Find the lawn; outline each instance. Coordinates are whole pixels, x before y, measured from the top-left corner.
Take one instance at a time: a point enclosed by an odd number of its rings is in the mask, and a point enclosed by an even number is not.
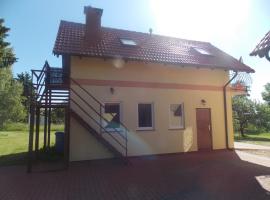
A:
[[[242,142],[250,143],[254,144],[270,146],[270,133],[257,133],[259,134],[251,133],[247,133],[246,132],[245,137],[241,137],[237,132],[235,135],[235,141]]]
[[[25,152],[27,151],[28,141],[28,132],[22,131],[2,131],[4,132],[0,132],[0,156],[12,154]]]
[[[3,165],[18,164],[25,163],[26,158],[28,149],[28,142],[29,132],[27,131],[0,131],[0,166]],[[53,146],[55,142],[55,137],[54,132],[57,131],[63,131],[63,125],[54,125],[56,126],[52,126],[51,137],[51,146]],[[43,146],[43,132],[42,127],[40,133],[40,138],[39,143],[41,149]]]

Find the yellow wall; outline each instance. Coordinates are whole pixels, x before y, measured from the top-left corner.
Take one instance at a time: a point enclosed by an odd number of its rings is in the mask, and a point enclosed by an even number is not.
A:
[[[213,149],[222,149],[226,148],[225,138],[224,115],[224,110],[222,86],[228,81],[228,71],[220,70],[203,69],[156,64],[146,64],[139,62],[130,62],[126,63],[120,60],[104,60],[100,59],[71,57],[71,77],[74,79],[84,79],[113,80],[148,82],[170,83],[214,86],[219,86],[221,90],[202,90],[174,89],[151,88],[131,87],[116,87],[112,85],[102,86],[94,86],[87,84],[83,86],[102,102],[121,102],[121,109],[122,121],[131,131],[128,135],[128,155],[133,156],[140,155],[170,153],[193,151],[197,151],[196,109],[197,108],[211,108]],[[87,133],[73,121],[71,123],[71,160],[92,159],[111,157],[95,149],[96,148],[92,148],[94,139],[88,140],[84,135]],[[150,131],[137,131],[137,104],[143,102],[152,102],[154,105],[154,130]],[[185,129],[177,130],[169,130],[169,105],[184,102]],[[230,147],[233,147],[233,133],[232,122],[231,99],[231,92],[228,91],[227,101],[228,103],[228,120],[230,139],[229,141]],[[113,95],[109,90],[112,86],[115,91]],[[206,105],[201,104],[202,99],[206,100]],[[75,147],[80,146],[80,151]],[[97,152],[93,155],[94,150]],[[73,109],[77,109],[72,105]]]
[[[95,138],[82,127],[75,119],[71,117],[70,140],[70,161],[91,160],[96,159],[100,159],[109,158],[113,157],[112,153],[108,150],[101,145],[103,144],[98,143]]]

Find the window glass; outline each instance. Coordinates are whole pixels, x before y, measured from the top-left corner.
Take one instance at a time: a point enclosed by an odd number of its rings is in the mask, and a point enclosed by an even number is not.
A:
[[[171,104],[170,107],[169,116],[170,124],[170,128],[184,128],[184,119],[183,104]]]
[[[194,47],[195,50],[201,54],[206,55],[212,55],[208,50],[196,47]]]
[[[138,124],[139,128],[151,128],[153,127],[153,123],[152,108],[152,104],[148,103],[149,104],[141,103],[139,104],[138,105]]]
[[[104,127],[107,128],[119,128],[120,126],[120,104],[118,103],[107,103],[106,102],[104,111],[103,116],[108,122],[107,123],[104,119]]]
[[[130,39],[125,39],[121,38],[120,41],[121,39],[121,43],[125,45],[136,46],[137,44],[134,40]]]

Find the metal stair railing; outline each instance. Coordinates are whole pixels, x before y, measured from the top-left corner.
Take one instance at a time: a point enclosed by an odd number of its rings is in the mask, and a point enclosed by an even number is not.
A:
[[[71,83],[70,92],[70,102],[74,103],[79,110],[81,111],[97,125],[103,131],[108,135],[110,136],[110,138],[118,144],[124,152],[119,152],[125,157],[127,157],[127,152],[128,148],[127,143],[128,143],[127,134],[130,130],[121,122],[119,123],[120,127],[120,131],[118,128],[112,127],[113,133],[110,131],[105,127],[104,128],[103,122],[109,123],[109,122],[102,114],[102,109],[105,109],[105,106],[95,97],[88,91],[84,88],[76,81],[74,79],[70,78]],[[75,97],[81,101],[84,105],[85,106],[97,116],[102,120],[97,120],[95,117],[85,110],[83,106],[75,100],[74,101],[74,97]],[[96,109],[96,106],[91,105],[87,99],[87,98],[91,98],[94,102],[98,104],[98,109]],[[81,92],[85,95],[80,95],[79,92],[72,88],[72,86],[77,86]],[[121,140],[114,136],[114,134],[116,134],[120,136]],[[100,130],[100,135],[105,139]],[[111,114],[110,112],[111,117],[115,117]],[[110,142],[111,141],[107,141],[113,146]],[[99,133],[99,131],[96,132]]]
[[[72,99],[69,100],[73,103],[86,115],[101,128],[116,142],[125,150],[126,148],[127,147],[123,144],[122,144],[120,140],[119,140],[111,134],[111,132],[107,130],[103,125],[102,127],[102,123],[101,125],[98,120],[97,120],[87,112],[86,112],[84,108],[74,100]],[[75,112],[77,111],[74,111],[72,108],[73,112]]]
[[[121,128],[110,127],[111,130],[113,130],[113,133],[106,128],[103,123],[110,123],[102,114],[102,109],[105,109],[105,106],[95,97],[88,91],[84,88],[74,79],[70,78],[70,83],[71,85],[69,89],[67,89],[67,92],[63,92],[58,91],[54,92],[48,88],[51,82],[51,72],[55,69],[50,67],[48,63],[46,62],[41,70],[32,70],[32,84],[34,88],[35,92],[32,99],[35,103],[41,106],[47,101],[45,99],[49,92],[54,99],[52,105],[56,104],[66,103],[68,106],[68,101],[72,102],[76,107],[98,126],[100,130],[96,132],[113,147],[120,152],[123,157],[127,157],[127,153],[128,149],[127,144],[128,142],[127,137],[128,129],[121,121],[119,124]],[[84,110],[82,104],[77,102],[74,98],[70,97],[74,95],[89,109],[100,119],[98,120]],[[56,78],[57,80],[56,84],[60,83],[59,80],[64,78],[64,73],[57,68],[56,68],[56,76],[52,78]],[[86,99],[91,98],[98,106],[91,105]],[[109,142],[111,141],[103,137],[107,134],[115,143]],[[77,86],[80,90],[74,90],[71,86]],[[120,147],[121,151],[117,149],[116,144]],[[114,117],[111,113],[107,113],[113,117]],[[83,95],[78,94],[83,92]],[[101,133],[106,133],[104,135]],[[54,84],[54,82],[51,83]]]

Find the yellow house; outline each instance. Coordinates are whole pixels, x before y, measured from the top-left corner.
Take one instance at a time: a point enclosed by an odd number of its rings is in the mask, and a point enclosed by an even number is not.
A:
[[[233,131],[231,97],[240,90],[244,91],[244,87],[232,88],[231,84],[240,72],[252,73],[254,70],[207,42],[195,41],[157,35],[151,33],[143,33],[104,27],[101,26],[102,9],[88,7],[83,8],[86,18],[85,24],[61,21],[53,52],[57,55],[62,56],[64,73],[68,78],[64,80],[68,84],[69,96],[67,107],[65,139],[68,161],[74,161],[111,158],[117,156],[125,157],[188,152],[202,150],[211,150],[233,148]],[[229,75],[233,70],[234,76]]]

